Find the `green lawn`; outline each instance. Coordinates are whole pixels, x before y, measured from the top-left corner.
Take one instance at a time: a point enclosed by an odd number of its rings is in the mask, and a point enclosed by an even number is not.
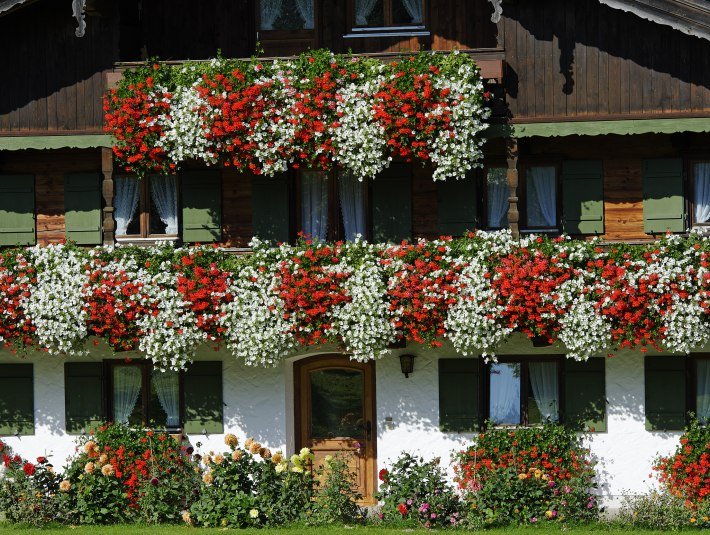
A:
[[[28,533],[33,533],[45,535],[58,534],[66,535],[71,534],[132,535],[136,534],[155,535],[174,535],[178,534],[207,535],[229,531],[243,535],[398,535],[404,533],[410,533],[416,530],[406,529],[368,527],[296,527],[277,529],[250,529],[238,530],[193,528],[181,526],[137,526],[133,525],[98,527],[91,526],[31,529],[12,526],[5,526],[0,523],[0,535],[14,535]],[[601,524],[593,527],[573,528],[539,527],[496,529],[486,530],[482,533],[494,535],[540,535],[544,533],[561,533],[573,535],[600,534],[620,535],[633,534],[645,535],[666,534],[670,532],[643,530],[624,530]],[[450,530],[451,535],[460,533],[464,530]],[[689,533],[697,529],[672,533]]]

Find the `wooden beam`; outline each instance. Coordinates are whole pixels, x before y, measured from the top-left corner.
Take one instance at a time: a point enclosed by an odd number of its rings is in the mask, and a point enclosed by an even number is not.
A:
[[[509,138],[506,149],[507,151],[507,179],[509,190],[509,204],[508,219],[513,238],[518,239],[520,235],[519,229],[518,190],[518,185],[519,181],[517,163],[518,165],[518,143],[516,138]]]
[[[102,193],[104,199],[103,218],[102,226],[103,230],[103,245],[114,245],[115,237],[115,225],[113,201],[114,197],[113,164],[113,153],[111,148],[101,148],[101,164],[103,176]]]

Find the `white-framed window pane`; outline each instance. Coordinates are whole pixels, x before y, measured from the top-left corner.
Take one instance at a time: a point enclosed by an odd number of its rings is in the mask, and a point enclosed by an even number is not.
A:
[[[529,229],[557,227],[557,199],[556,176],[556,168],[551,166],[529,167],[527,174],[527,197],[526,201],[527,215],[527,225]]]
[[[521,363],[495,363],[490,366],[489,416],[491,420],[497,424],[506,425],[518,425],[522,423],[520,410],[521,374]]]
[[[488,168],[487,173],[487,227],[491,229],[508,228],[509,195],[509,191],[507,179],[507,169],[502,168]]]
[[[260,0],[260,29],[265,31],[276,30],[291,30],[314,29],[315,16],[314,15],[314,0]]]
[[[528,364],[529,380],[528,419],[528,423],[558,422],[559,418],[559,387],[558,362],[532,362]]]
[[[710,360],[706,359],[699,359],[697,363],[696,394],[696,417],[702,422],[706,422],[710,421]]]
[[[693,169],[694,191],[694,223],[705,225],[710,224],[710,161],[708,162],[699,162],[694,164]]]

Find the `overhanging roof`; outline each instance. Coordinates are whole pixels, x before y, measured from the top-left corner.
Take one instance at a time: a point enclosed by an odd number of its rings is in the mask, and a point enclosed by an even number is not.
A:
[[[667,25],[686,34],[693,35],[710,40],[710,0],[598,0],[603,4],[613,8],[629,12],[647,20],[661,24]]]

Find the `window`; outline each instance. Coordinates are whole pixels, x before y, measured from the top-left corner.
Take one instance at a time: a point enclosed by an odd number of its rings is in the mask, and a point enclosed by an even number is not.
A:
[[[648,356],[644,359],[645,385],[646,426],[649,431],[683,430],[687,422],[688,414],[693,413],[701,422],[710,423],[710,355],[703,354],[689,357],[669,356]]]
[[[476,358],[444,358],[439,360],[439,415],[440,427],[443,432],[471,432],[479,430],[487,420],[497,425],[519,426],[540,424],[545,421],[562,422],[573,429],[594,432],[606,432],[605,358],[594,358],[581,362],[567,359],[562,356],[523,356],[517,357],[501,358],[499,362],[487,364]]]
[[[36,239],[35,190],[35,177],[31,175],[0,175],[0,246],[29,245],[35,245]]]
[[[559,364],[558,360],[540,361],[532,361],[528,358],[518,361],[491,363],[488,368],[489,383],[488,388],[488,413],[489,419],[499,425],[516,425],[537,424],[549,421],[554,422],[559,421],[559,406],[560,384]]]
[[[353,27],[360,28],[377,28],[397,26],[423,26],[425,19],[424,0],[352,0]]]
[[[694,226],[710,226],[710,161],[705,161],[701,162],[693,162],[691,165],[692,189],[693,194],[692,203],[692,220]]]
[[[298,229],[306,235],[323,240],[332,240],[345,239],[353,242],[358,235],[367,238],[366,205],[366,183],[345,172],[335,176],[321,171],[302,170],[297,175]]]
[[[178,372],[160,372],[153,369],[148,362],[133,362],[111,361],[109,367],[109,421],[136,426],[148,425],[170,428],[179,428],[181,419],[180,408],[180,378]]]
[[[134,177],[119,176],[115,180],[114,215],[116,222],[116,237],[150,238],[155,237],[178,237],[178,191],[176,175],[164,176],[152,175],[141,179]]]
[[[33,364],[0,364],[0,435],[34,435],[34,405]]]
[[[557,168],[553,166],[532,166],[527,169],[524,187],[524,199],[525,229],[531,231],[556,231],[558,227],[558,197]]]
[[[509,202],[509,190],[507,178],[507,169],[502,167],[493,167],[487,169],[486,176],[486,198],[487,218],[486,225],[488,229],[503,229],[509,226],[508,220]]]
[[[75,434],[87,433],[105,421],[121,422],[133,426],[149,425],[171,429],[182,428],[187,434],[223,433],[222,361],[204,361],[192,363],[184,372],[159,372],[147,361],[108,360],[103,362],[65,362],[65,411],[67,432]]]
[[[286,31],[313,30],[315,25],[314,0],[260,0],[259,5],[259,28],[263,31]]]

